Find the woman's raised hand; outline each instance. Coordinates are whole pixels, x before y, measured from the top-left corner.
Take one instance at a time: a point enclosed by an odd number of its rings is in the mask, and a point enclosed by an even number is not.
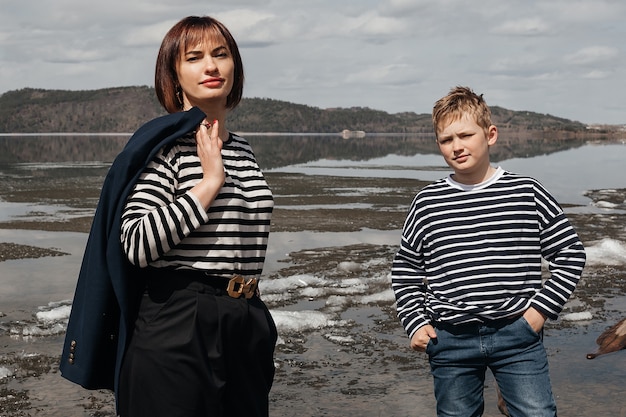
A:
[[[197,153],[200,160],[203,172],[203,178],[197,185],[192,188],[191,192],[196,195],[205,209],[209,207],[219,192],[225,181],[225,175],[221,152],[223,142],[219,135],[219,123],[216,119],[212,123],[208,123],[205,119],[198,127],[196,134]]]

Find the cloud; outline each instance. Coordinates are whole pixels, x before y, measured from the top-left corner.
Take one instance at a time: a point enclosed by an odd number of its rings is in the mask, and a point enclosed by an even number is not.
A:
[[[572,23],[577,22],[585,26],[592,22],[609,22],[623,17],[626,12],[626,5],[623,1],[607,0],[557,0],[545,1],[536,1],[536,7],[543,15],[548,16],[555,20],[559,21]]]
[[[463,84],[491,94],[490,104],[551,114],[586,122],[625,122],[626,106],[615,92],[626,78],[623,40],[626,3],[612,0],[484,0],[476,3],[459,0],[320,0],[315,2],[300,0],[231,0],[219,3],[202,0],[111,0],[87,3],[82,0],[4,1],[0,21],[0,93],[24,87],[82,89],[153,84],[154,62],[161,40],[172,25],[184,16],[209,14],[224,22],[234,35],[242,51],[246,73],[246,95],[282,99],[321,107],[366,106],[391,112],[411,111],[428,112],[434,102],[454,85]]]
[[[372,11],[363,14],[351,19],[347,19],[342,25],[342,32],[347,33],[356,33],[359,35],[371,40],[382,41],[386,38],[399,36],[405,32],[407,27],[407,23],[400,19],[393,17],[388,17],[382,16],[377,13]]]
[[[492,29],[492,33],[497,35],[518,36],[536,36],[549,34],[552,32],[552,28],[550,24],[539,17],[534,17],[532,18],[527,18],[516,20],[509,20],[497,25]]]
[[[250,9],[234,9],[217,14],[216,17],[226,25],[236,38],[240,47],[263,47],[278,43],[296,34],[292,27],[289,20],[282,19],[270,12]]]
[[[368,84],[406,86],[419,83],[419,71],[412,66],[407,64],[387,64],[389,65],[379,66],[374,65],[349,74],[345,78],[345,82],[360,85]]]
[[[497,73],[525,73],[542,72],[545,65],[544,57],[534,54],[520,54],[513,56],[507,56],[494,60],[489,67],[490,71]]]
[[[87,46],[82,48],[68,47],[61,48],[57,47],[47,50],[43,58],[44,61],[57,64],[76,64],[102,61],[110,58],[110,55],[100,49],[94,49]]]
[[[600,80],[605,79],[610,77],[613,73],[612,71],[596,70],[592,70],[582,75],[582,78],[592,80]]]
[[[572,54],[566,55],[564,58],[565,63],[572,65],[594,65],[599,63],[612,62],[620,55],[619,49],[615,47],[605,46],[591,46],[580,49]]]
[[[119,35],[119,39],[120,45],[132,47],[143,47],[150,46],[152,47],[160,45],[163,38],[168,31],[177,22],[167,20],[169,21],[163,21],[152,24],[136,27],[130,27],[123,33]]]

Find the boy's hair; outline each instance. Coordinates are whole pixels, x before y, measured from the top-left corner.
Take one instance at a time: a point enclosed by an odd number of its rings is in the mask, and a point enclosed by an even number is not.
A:
[[[475,122],[481,127],[487,131],[492,124],[491,119],[491,112],[482,95],[477,95],[468,87],[457,86],[451,90],[446,96],[438,100],[433,107],[432,118],[434,129],[436,136],[444,123],[454,121],[461,118],[466,114],[474,118]]]
[[[228,29],[220,21],[208,16],[190,16],[181,20],[168,31],[163,40],[157,57],[155,75],[155,90],[160,103],[170,114],[182,110],[182,100],[180,88],[178,81],[177,66],[181,59],[182,54],[188,47],[192,47],[202,43],[212,41],[225,44],[232,56],[234,63],[234,82],[226,104],[227,108],[232,109],[238,105],[242,97],[244,80],[244,74],[242,61],[237,43]]]

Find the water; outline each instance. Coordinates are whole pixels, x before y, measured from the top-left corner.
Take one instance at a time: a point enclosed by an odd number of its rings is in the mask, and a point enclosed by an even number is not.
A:
[[[429,138],[377,137],[353,140],[330,137],[249,137],[249,139],[275,193],[277,229],[272,232],[261,289],[280,330],[276,356],[277,374],[272,394],[272,416],[383,416],[434,415],[434,402],[426,358],[407,349],[408,341],[395,316],[389,282],[389,262],[399,240],[400,226],[411,199],[423,182],[441,178],[448,171]],[[0,243],[33,250],[0,264],[0,416],[113,415],[111,394],[104,392],[87,392],[59,377],[55,370],[86,236],[85,218],[93,214],[100,185],[109,164],[126,140],[120,137],[45,137],[45,152],[39,148],[42,138],[0,138]],[[626,416],[623,380],[626,373],[626,350],[586,361],[585,354],[595,349],[595,337],[625,314],[626,303],[626,178],[622,160],[626,160],[626,145],[618,143],[599,145],[580,142],[547,154],[520,148],[520,157],[506,155],[495,162],[506,169],[535,176],[553,193],[568,213],[587,248],[589,260],[583,279],[560,321],[547,323],[546,337],[554,388],[561,415]],[[486,416],[496,416],[494,382],[488,379],[486,390]],[[298,228],[280,227],[290,219]],[[363,218],[373,221],[363,226]]]
[[[493,165],[499,165],[509,171],[533,176],[549,189],[560,203],[588,205],[591,201],[582,195],[585,191],[596,189],[617,189],[626,187],[626,168],[623,161],[626,156],[626,144],[613,144],[607,145],[589,144],[583,146],[565,150],[546,155],[541,155],[528,158],[515,158],[496,161]],[[364,161],[323,159],[277,168],[280,172],[296,172],[312,175],[359,176],[370,176],[388,178],[413,178],[429,181],[433,181],[446,175],[449,170],[438,154],[418,154],[408,156],[389,154]]]

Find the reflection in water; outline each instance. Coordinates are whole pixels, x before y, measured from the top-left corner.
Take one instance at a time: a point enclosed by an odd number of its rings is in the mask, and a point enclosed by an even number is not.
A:
[[[433,135],[427,134],[406,136],[400,135],[370,134],[364,138],[344,139],[338,135],[287,135],[273,136],[249,134],[246,138],[252,146],[263,169],[268,169],[309,162],[320,159],[363,161],[391,154],[408,156],[419,154],[436,154],[437,150]],[[129,140],[129,135],[111,136],[100,136],[96,135],[84,136],[28,136],[0,137],[0,163],[42,162],[97,161],[111,162]],[[523,139],[512,136],[499,139],[498,144],[492,151],[492,157],[495,161],[517,157],[525,158],[578,147],[585,143],[584,139],[552,140],[543,138],[533,139]]]
[[[121,150],[128,140],[129,136],[44,136],[29,136],[0,137],[0,164],[40,162],[72,162],[97,161],[112,162],[115,157]]]
[[[449,170],[439,155],[432,135],[369,135],[363,138],[345,140],[338,135],[288,135],[272,136],[251,134],[247,138],[252,146],[262,169],[323,175],[392,178],[407,178],[431,181],[446,175]],[[513,137],[501,137],[491,151],[493,162],[511,171],[531,175],[547,186],[560,202],[567,204],[588,205],[589,200],[584,194],[591,190],[624,187],[623,162],[626,158],[626,148],[623,144],[589,145],[578,139],[548,141],[543,138],[518,140]],[[0,137],[0,186],[3,178],[12,177],[53,180],[74,177],[77,168],[84,171],[81,175],[87,181],[101,181],[98,175],[104,175],[110,164],[128,140],[128,136],[20,136],[14,137]],[[85,196],[90,204],[97,195]]]

